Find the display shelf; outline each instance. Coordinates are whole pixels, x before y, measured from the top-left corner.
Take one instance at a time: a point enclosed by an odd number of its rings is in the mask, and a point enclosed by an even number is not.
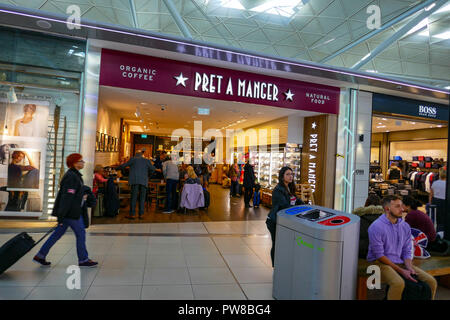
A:
[[[293,170],[294,176],[294,180],[295,184],[300,184],[301,182],[300,177],[301,179],[301,155],[302,149],[299,144],[295,144],[287,143],[285,148],[284,149],[284,166],[288,166],[289,167]]]

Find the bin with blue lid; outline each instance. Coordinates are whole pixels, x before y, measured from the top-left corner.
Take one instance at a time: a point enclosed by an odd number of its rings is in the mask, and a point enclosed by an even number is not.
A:
[[[358,216],[327,208],[309,205],[301,205],[279,211],[277,215],[277,222],[273,282],[273,297],[277,299],[328,300],[344,300],[355,299],[356,293],[360,218]]]

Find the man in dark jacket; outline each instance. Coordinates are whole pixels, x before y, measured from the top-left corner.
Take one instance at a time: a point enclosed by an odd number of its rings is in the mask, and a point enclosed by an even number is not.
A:
[[[244,167],[244,173],[243,186],[245,190],[244,191],[244,200],[245,206],[246,208],[250,208],[250,199],[252,198],[253,190],[255,182],[255,177],[254,170],[252,164],[251,166],[248,160],[247,161]]]
[[[142,152],[138,152],[135,157],[132,158],[127,162],[117,167],[116,170],[121,170],[126,167],[130,167],[130,170],[128,184],[131,185],[131,197],[130,214],[126,218],[134,220],[136,204],[139,193],[139,219],[141,219],[144,212],[144,206],[146,194],[148,183],[148,177],[156,170],[151,161],[143,157],[144,150],[143,148]]]

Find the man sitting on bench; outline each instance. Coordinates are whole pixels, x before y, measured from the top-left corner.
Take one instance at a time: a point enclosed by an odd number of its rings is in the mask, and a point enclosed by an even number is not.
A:
[[[432,292],[432,299],[434,299],[437,286],[437,281],[430,275],[424,271],[412,265],[412,251],[411,230],[409,225],[402,219],[403,205],[401,198],[394,196],[388,196],[382,199],[382,205],[385,213],[372,223],[368,229],[369,239],[369,248],[367,258],[368,262],[373,262],[380,267],[381,275],[381,282],[389,284],[389,288],[387,296],[388,300],[401,300],[405,284],[404,278],[416,282],[414,274],[420,280],[427,283],[430,287]]]

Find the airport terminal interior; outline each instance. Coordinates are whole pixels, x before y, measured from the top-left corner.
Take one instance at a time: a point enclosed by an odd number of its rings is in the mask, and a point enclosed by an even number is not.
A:
[[[450,127],[450,0],[134,0],[120,1],[0,0],[0,300],[268,300],[338,300],[443,300],[450,300],[450,187],[447,182]],[[375,289],[369,285],[367,270],[380,265],[384,273]],[[399,276],[411,273],[412,266],[420,271],[417,286]],[[81,272],[74,282],[69,282],[69,269]],[[395,271],[385,263],[388,259],[402,268]],[[393,250],[385,235],[398,240]],[[391,227],[368,229],[374,223]],[[393,252],[377,252],[381,245]],[[374,232],[386,233],[376,239]],[[400,280],[407,284],[401,291]]]

